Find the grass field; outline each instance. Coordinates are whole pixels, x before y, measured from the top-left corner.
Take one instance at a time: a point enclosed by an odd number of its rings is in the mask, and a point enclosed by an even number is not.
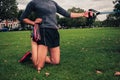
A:
[[[32,63],[28,62],[23,64],[18,63],[18,61],[22,56],[25,52],[31,49],[30,40],[30,33],[29,31],[9,32],[0,32],[0,80],[120,80],[120,76],[114,76],[115,71],[120,71],[120,28],[92,28],[88,29],[73,29],[59,30],[61,38],[61,63],[58,65],[54,65],[46,64],[44,68],[39,75],[36,70],[33,67]],[[45,75],[46,71],[47,72],[51,74],[47,77]],[[97,73],[96,71],[100,71],[102,73]]]

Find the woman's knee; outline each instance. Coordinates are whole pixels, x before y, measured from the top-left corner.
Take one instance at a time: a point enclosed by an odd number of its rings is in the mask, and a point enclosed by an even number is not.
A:
[[[36,67],[40,68],[44,68],[44,64],[38,64],[38,66]]]
[[[56,65],[60,64],[60,60],[56,60],[52,59],[52,64]]]
[[[56,48],[51,48],[50,50],[51,60],[52,64],[59,64],[60,62],[60,48],[58,47],[54,47]]]

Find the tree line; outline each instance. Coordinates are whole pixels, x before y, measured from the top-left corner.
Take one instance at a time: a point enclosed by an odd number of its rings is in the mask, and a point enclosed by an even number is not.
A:
[[[110,14],[106,16],[108,17],[103,21],[98,20],[97,17],[92,18],[88,20],[87,18],[82,17],[75,19],[67,18],[63,17],[59,17],[61,16],[57,14],[56,16],[57,16],[58,23],[61,27],[62,28],[73,28],[71,27],[79,28],[94,27],[104,27],[102,26],[107,27],[120,27],[120,0],[115,0],[113,1],[114,7],[114,11],[113,9],[114,13],[116,11],[118,12],[114,14]],[[5,20],[10,20],[19,19],[20,15],[22,14],[24,10],[18,10],[17,4],[16,0],[1,0],[0,3],[0,21]],[[69,12],[84,12],[86,11],[80,8],[73,7],[73,8],[66,10]],[[33,13],[28,17],[33,20],[36,18],[34,13]],[[25,27],[25,24],[23,23],[21,23],[21,27]]]
[[[108,15],[106,20],[103,21],[103,25],[105,26],[114,27],[120,27],[120,0],[115,0],[114,2],[113,0],[114,7],[113,12],[114,10],[115,14],[110,14]]]

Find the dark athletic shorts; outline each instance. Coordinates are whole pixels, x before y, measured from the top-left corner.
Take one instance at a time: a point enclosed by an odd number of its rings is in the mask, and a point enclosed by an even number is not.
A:
[[[57,29],[45,28],[40,28],[40,32],[41,40],[38,40],[37,43],[39,45],[44,45],[50,47],[48,48],[58,47],[60,44],[60,40],[59,33]],[[34,38],[33,41],[35,41]]]

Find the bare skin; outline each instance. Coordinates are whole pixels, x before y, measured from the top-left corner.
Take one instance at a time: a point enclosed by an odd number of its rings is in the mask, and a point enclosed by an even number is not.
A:
[[[116,71],[114,75],[116,76],[120,76],[120,72],[118,71]]]

